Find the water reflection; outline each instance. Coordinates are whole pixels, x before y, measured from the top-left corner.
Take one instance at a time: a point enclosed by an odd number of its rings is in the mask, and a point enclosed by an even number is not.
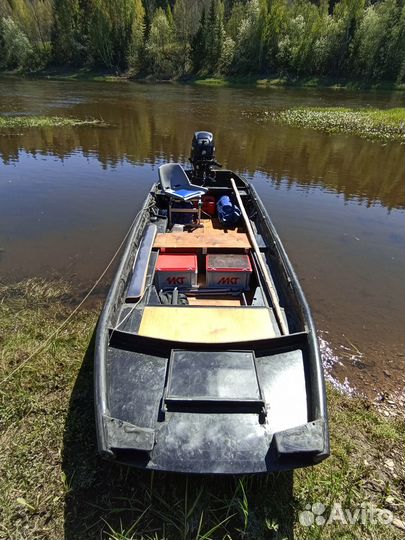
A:
[[[78,151],[87,157],[96,157],[105,168],[114,167],[125,161],[133,164],[154,163],[166,160],[187,161],[193,131],[197,129],[211,129],[215,133],[218,159],[225,165],[251,176],[257,171],[264,173],[277,186],[281,181],[293,186],[315,186],[344,195],[347,200],[354,198],[368,206],[380,203],[389,209],[405,207],[403,153],[401,145],[366,141],[355,136],[322,134],[318,132],[259,123],[245,117],[246,110],[257,110],[262,106],[287,106],[285,94],[250,90],[238,91],[223,89],[219,92],[197,90],[189,87],[153,87],[136,85],[136,92],[131,85],[114,85],[111,92],[99,86],[84,85],[80,96],[75,94],[80,90],[71,87],[64,104],[60,95],[60,86],[54,84],[55,95],[46,101],[35,95],[27,96],[25,91],[18,93],[13,101],[15,113],[30,110],[35,113],[66,114],[83,118],[90,117],[101,118],[111,124],[111,128],[68,128],[29,130],[22,133],[12,133],[0,135],[0,155],[4,165],[17,161],[22,150],[33,155],[52,155],[62,160]],[[298,104],[308,104],[308,94],[304,93]]]

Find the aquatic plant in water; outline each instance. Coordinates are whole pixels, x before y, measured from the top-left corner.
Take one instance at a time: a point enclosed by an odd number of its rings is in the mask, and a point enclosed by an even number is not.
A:
[[[278,111],[266,111],[264,117],[272,120],[277,123],[284,124],[295,127],[313,128],[314,129],[331,133],[348,133],[355,134],[368,139],[375,139],[389,141],[405,142],[404,132],[405,122],[405,110],[400,108],[383,110],[375,109],[352,109],[336,107],[337,108],[305,108],[289,109]]]
[[[61,127],[68,126],[72,127],[83,126],[104,126],[108,125],[102,120],[92,118],[88,119],[81,119],[69,117],[51,116],[33,116],[25,115],[23,116],[0,116],[0,129],[25,128]]]

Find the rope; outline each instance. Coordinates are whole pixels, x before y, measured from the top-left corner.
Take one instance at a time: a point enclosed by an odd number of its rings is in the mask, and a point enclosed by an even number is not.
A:
[[[46,349],[49,344],[54,338],[67,324],[79,310],[93,292],[105,275],[111,266],[127,239],[139,215],[144,211],[149,210],[152,205],[141,209],[136,215],[122,241],[108,264],[86,295],[67,318],[60,325],[45,341],[35,349],[31,355],[30,355],[12,370],[5,378],[0,381],[0,386],[12,377],[16,372],[20,370],[35,356]]]
[[[111,333],[108,341],[108,345],[110,345],[111,340],[113,336],[113,334],[129,317],[143,299],[147,290],[151,287],[152,284],[148,284],[145,288],[142,294],[138,300],[131,308],[127,314],[123,318],[111,331]]]

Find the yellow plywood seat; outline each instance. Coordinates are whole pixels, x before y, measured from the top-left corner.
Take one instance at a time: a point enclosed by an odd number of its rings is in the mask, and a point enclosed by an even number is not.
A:
[[[193,343],[223,343],[239,341],[247,341],[272,338],[276,335],[273,327],[270,308],[253,308],[243,307],[239,308],[219,307],[191,307],[147,306],[144,311],[139,331],[139,335],[156,338]]]

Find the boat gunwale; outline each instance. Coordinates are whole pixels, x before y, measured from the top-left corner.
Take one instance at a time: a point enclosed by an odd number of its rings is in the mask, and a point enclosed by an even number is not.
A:
[[[310,364],[311,370],[311,380],[315,381],[315,385],[311,384],[311,403],[316,406],[313,411],[313,416],[318,419],[324,419],[327,433],[329,432],[328,426],[329,422],[326,401],[326,390],[322,364],[318,341],[316,335],[316,329],[310,308],[300,283],[275,227],[254,186],[250,183],[248,187],[250,194],[255,203],[262,213],[265,226],[269,229],[270,233],[273,238],[277,253],[283,264],[287,277],[288,277],[296,295],[305,323],[307,326]],[[329,437],[327,437],[327,447],[325,450],[329,455],[330,447]],[[316,392],[314,392],[314,385],[316,388]]]
[[[150,203],[159,183],[155,182],[151,187],[143,205],[133,223],[125,245],[123,254],[113,279],[98,321],[96,333],[94,359],[95,357],[94,374],[94,387],[95,413],[97,440],[98,449],[103,455],[107,454],[109,458],[115,456],[111,450],[106,450],[108,447],[106,443],[103,421],[103,417],[109,413],[107,402],[107,395],[106,358],[108,347],[109,336],[108,329],[110,325],[113,310],[119,298],[120,289],[120,285],[123,281],[123,276],[124,271],[128,265],[132,254],[135,258],[136,250],[134,245],[136,236],[139,233],[139,243],[141,239],[141,233],[146,225],[147,221],[142,228],[140,226],[142,219],[145,219],[145,213],[150,208]]]

